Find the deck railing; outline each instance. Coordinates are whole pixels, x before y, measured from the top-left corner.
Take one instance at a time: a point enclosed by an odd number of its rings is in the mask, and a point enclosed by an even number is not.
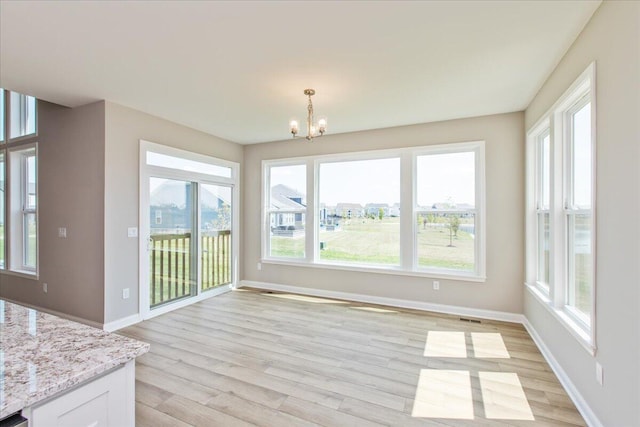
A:
[[[152,307],[185,297],[190,296],[195,288],[196,278],[191,254],[192,250],[191,232],[181,234],[158,234],[151,237],[150,290],[150,303]],[[201,287],[203,291],[231,282],[231,230],[226,230],[201,233]]]
[[[201,273],[202,287],[202,291],[207,290],[220,285],[231,283],[231,230],[221,230],[219,231],[213,231],[202,233],[201,238],[201,263],[202,269]]]

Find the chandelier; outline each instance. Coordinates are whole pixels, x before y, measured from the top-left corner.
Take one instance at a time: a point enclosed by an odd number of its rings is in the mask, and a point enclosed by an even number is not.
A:
[[[314,123],[314,112],[311,98],[315,93],[315,89],[305,89],[304,94],[308,96],[307,119],[306,128],[307,126],[307,134],[305,138],[309,141],[312,141],[314,137],[322,136],[326,132],[327,122],[326,118],[320,118],[317,123]],[[290,132],[293,138],[296,138],[299,131],[299,125],[297,120],[292,120],[290,123]]]

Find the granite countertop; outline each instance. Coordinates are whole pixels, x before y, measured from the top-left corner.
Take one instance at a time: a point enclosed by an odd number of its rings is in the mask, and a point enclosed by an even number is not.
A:
[[[149,344],[105,331],[15,304],[0,300],[0,419],[82,382],[90,379],[112,368],[129,361],[149,351]]]

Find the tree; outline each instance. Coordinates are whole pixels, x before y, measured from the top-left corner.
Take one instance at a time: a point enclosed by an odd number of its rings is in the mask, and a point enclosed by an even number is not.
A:
[[[379,208],[378,213],[378,217],[381,221],[383,219],[384,215],[384,210],[383,208]]]
[[[211,225],[214,230],[231,230],[231,209],[229,204],[225,203],[217,210],[217,214],[216,218],[211,221]]]
[[[457,233],[460,225],[460,221],[459,216],[454,214],[449,217],[450,240],[450,242],[449,247],[453,247],[453,239],[454,235],[457,239]]]

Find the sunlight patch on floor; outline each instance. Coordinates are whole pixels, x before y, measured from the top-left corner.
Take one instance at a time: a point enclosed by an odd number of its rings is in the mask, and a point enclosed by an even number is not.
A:
[[[463,358],[467,358],[467,351],[464,332],[438,331],[429,331],[427,336],[424,354],[425,357],[440,357]]]
[[[511,358],[507,350],[502,337],[500,333],[473,333],[472,331],[471,336],[475,358]]]
[[[265,293],[262,295],[279,298],[307,302],[322,304],[347,304],[350,302],[329,299],[323,298],[319,298],[308,296],[292,294]]]
[[[535,420],[518,377],[517,373],[489,372],[479,372],[479,376],[486,419],[521,420]]]
[[[421,369],[412,413],[412,417],[463,419],[473,419],[474,415],[470,375],[468,371],[448,370],[439,370]]]

